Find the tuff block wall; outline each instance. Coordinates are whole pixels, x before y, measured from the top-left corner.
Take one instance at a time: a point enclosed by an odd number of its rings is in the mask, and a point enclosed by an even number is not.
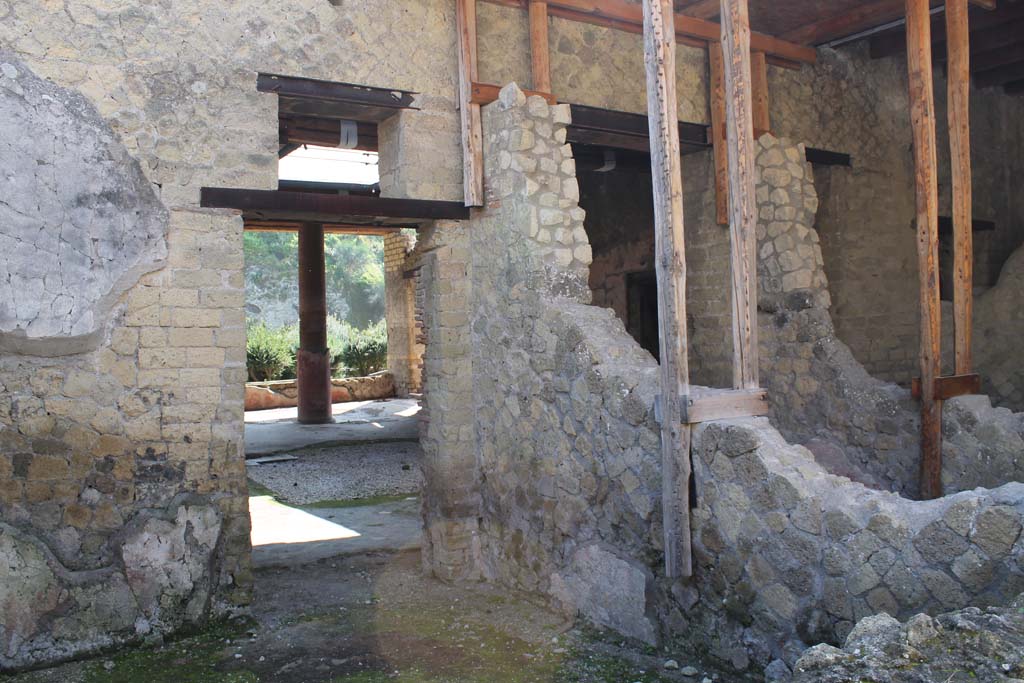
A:
[[[416,279],[411,272],[406,270],[406,261],[415,244],[415,237],[402,233],[395,233],[384,236],[385,304],[385,317],[388,341],[388,368],[394,378],[396,396],[407,396],[411,393],[417,393],[422,389],[421,366],[424,348],[419,339],[419,325],[416,312]]]

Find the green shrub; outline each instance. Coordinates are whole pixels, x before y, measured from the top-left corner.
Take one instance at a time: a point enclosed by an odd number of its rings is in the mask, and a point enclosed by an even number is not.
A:
[[[333,360],[336,367],[340,366],[348,376],[365,376],[384,369],[387,362],[387,338],[385,325],[383,320],[363,330],[353,330],[348,338],[343,344]]]
[[[285,336],[281,334],[281,330],[272,330],[266,327],[262,322],[247,325],[247,368],[249,381],[269,381],[281,378],[282,372],[289,363],[294,364],[294,354],[290,358],[288,345]]]

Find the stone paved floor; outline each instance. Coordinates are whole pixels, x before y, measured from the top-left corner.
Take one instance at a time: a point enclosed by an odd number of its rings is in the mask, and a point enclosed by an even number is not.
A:
[[[196,636],[148,648],[130,649],[100,658],[28,674],[0,678],[5,683],[382,683],[393,681],[416,683],[617,683],[677,681],[699,683],[712,672],[675,654],[622,646],[618,638],[574,628],[562,618],[514,594],[486,584],[451,586],[423,577],[418,552],[368,554],[323,560],[299,567],[256,569],[256,598],[249,617],[216,626]],[[668,658],[677,658],[682,666],[697,665],[699,673],[691,678],[662,667]],[[716,683],[735,681],[734,677],[715,675]]]
[[[315,446],[396,441],[418,441],[418,421],[419,403],[417,399],[388,399],[386,400],[343,403],[333,406],[334,423],[323,425],[301,425],[296,422],[297,409],[291,408],[246,412],[245,417],[245,448],[247,459]]]

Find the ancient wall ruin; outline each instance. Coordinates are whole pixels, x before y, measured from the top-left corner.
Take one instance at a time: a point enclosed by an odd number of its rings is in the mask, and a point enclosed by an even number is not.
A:
[[[699,426],[694,434],[696,574],[692,582],[665,581],[661,567],[660,457],[652,404],[658,388],[656,363],[631,339],[613,311],[588,304],[587,267],[591,252],[578,233],[584,217],[576,205],[576,181],[562,133],[566,112],[508,86],[485,113],[487,207],[474,214],[463,235],[449,227],[450,253],[465,254],[457,267],[470,274],[471,288],[446,301],[470,316],[472,346],[450,346],[451,366],[442,356],[425,366],[431,430],[439,405],[449,409],[448,435],[471,439],[475,457],[449,458],[439,449],[439,466],[475,465],[458,480],[470,484],[457,499],[439,497],[425,502],[433,527],[449,505],[460,516],[472,510],[476,526],[464,522],[460,573],[484,576],[527,591],[545,594],[569,611],[642,640],[679,639],[741,669],[778,659],[792,664],[808,643],[841,641],[858,617],[884,609],[900,615],[1000,602],[1022,589],[1024,489],[1016,483],[920,503],[831,474],[807,448],[790,445],[766,418],[726,421]],[[806,406],[820,402],[821,387],[799,389],[789,383],[796,370],[772,370],[774,359],[807,360],[806,376],[834,361],[823,352],[842,353],[840,374],[858,366],[828,327],[827,288],[813,229],[813,188],[800,146],[766,137],[759,153],[762,271],[762,330],[774,325],[779,333],[765,335],[768,363],[763,370],[787,401],[806,393]],[[885,396],[888,387],[861,373],[840,378],[836,400],[852,401],[845,388]],[[472,408],[432,397],[433,386],[449,387],[457,369],[460,387],[471,386]],[[825,418],[805,406],[794,418],[820,425]],[[880,406],[870,402],[857,410],[879,419]],[[431,550],[436,572],[453,573]],[[797,429],[779,409],[784,434]],[[835,448],[856,453],[856,442],[841,441]],[[840,438],[856,433],[839,427]],[[445,333],[435,322],[429,333]]]

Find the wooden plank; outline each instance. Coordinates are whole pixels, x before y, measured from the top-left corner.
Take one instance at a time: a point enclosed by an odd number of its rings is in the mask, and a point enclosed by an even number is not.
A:
[[[731,279],[733,314],[733,363],[734,389],[752,389],[759,387],[756,246],[757,211],[755,197],[755,172],[751,81],[749,17],[747,0],[722,0],[722,39],[726,88],[731,250]]]
[[[981,394],[981,379],[979,374],[966,374],[940,377],[936,377],[933,398],[938,401],[945,401],[959,396]],[[921,400],[921,378],[912,378],[911,392],[914,399]]]
[[[472,84],[478,80],[477,47],[476,0],[456,0],[456,22],[458,38],[459,88],[459,105],[463,154],[464,201],[466,206],[478,207],[484,204],[482,122],[480,104],[472,102]]]
[[[948,111],[953,207],[954,258],[954,333],[955,371],[957,375],[966,375],[972,372],[973,260],[972,201],[972,182],[969,103],[971,82],[969,25],[967,0],[946,0],[948,67]]]
[[[686,271],[684,237],[683,190],[679,141],[676,86],[675,35],[671,28],[672,0],[643,0],[644,38],[649,129],[654,203],[659,318],[662,420],[661,424],[664,548],[667,578],[691,577],[692,567],[689,512],[690,450],[690,429],[682,421],[681,397],[689,393],[688,350],[686,319]]]
[[[533,90],[541,92],[551,92],[552,88],[551,80],[548,26],[549,22],[547,1],[541,0],[530,0],[529,7],[529,18],[531,53],[532,79]]]
[[[941,475],[941,420],[942,402],[934,400],[936,379],[940,373],[940,307],[938,253],[938,218],[936,130],[931,49],[930,13],[927,0],[907,0],[908,83],[915,166],[915,185],[917,220],[917,238],[920,303],[920,343],[919,360],[922,391],[921,406],[921,496],[926,499],[938,498],[942,493]]]
[[[649,121],[646,115],[618,111],[594,107],[572,104],[571,108],[572,128],[586,129],[634,135],[646,138],[649,137]],[[678,125],[681,144],[708,146],[708,129],[706,125],[680,121]]]
[[[387,198],[375,196],[325,194],[320,193],[202,187],[200,205],[205,208],[224,208],[247,212],[263,214],[262,218],[308,222],[345,222],[344,217],[358,217],[431,220],[444,219],[466,219],[470,216],[467,208],[458,202],[427,200]]]
[[[635,31],[643,26],[642,9],[637,5],[627,0],[548,0],[549,14],[579,21]],[[751,34],[752,48],[792,62],[814,64],[817,58],[816,49],[764,34],[755,32]],[[684,38],[695,39],[704,43],[719,40],[720,26],[713,22],[680,14],[673,14],[673,21],[677,39]],[[519,0],[485,0],[496,4],[523,7]]]
[[[709,81],[712,128],[712,139],[715,170],[716,222],[720,225],[729,225],[729,183],[728,146],[726,128],[727,115],[726,110],[725,81],[722,45],[719,41],[708,44],[709,64]],[[715,5],[719,6],[720,0],[716,0]]]
[[[690,424],[695,424],[717,420],[769,415],[769,406],[766,389],[756,389],[752,390],[712,390],[699,393],[695,392],[683,399],[683,422]]]
[[[401,231],[402,227],[358,225],[354,225],[335,223],[323,223],[323,229],[326,234],[362,235],[367,236],[382,236]],[[251,232],[298,232],[304,223],[292,221],[251,220],[244,220],[244,230]]]
[[[383,108],[395,110],[413,108],[415,92],[381,88],[313,79],[292,77],[277,74],[259,73],[257,77],[257,88],[258,92],[273,93],[283,97],[292,97],[302,99],[314,99],[344,102],[369,108]]]
[[[770,107],[770,99],[768,85],[766,55],[762,52],[752,52],[751,57],[751,80],[754,138],[758,139],[763,135],[771,132]]]
[[[471,103],[482,106],[489,104],[497,100],[500,94],[501,86],[484,83],[474,82],[471,87]],[[557,99],[551,93],[532,90],[522,90],[526,96],[541,96],[551,104],[557,104]]]

